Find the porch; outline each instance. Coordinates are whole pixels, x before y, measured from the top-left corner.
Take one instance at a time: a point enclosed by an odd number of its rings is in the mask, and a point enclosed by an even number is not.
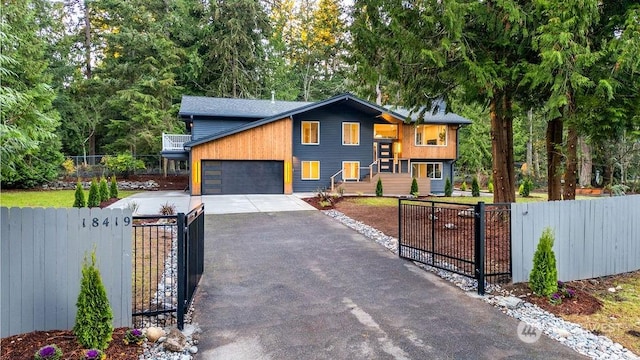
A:
[[[366,176],[362,179],[357,181],[353,180],[334,183],[334,187],[333,191],[337,191],[341,188],[345,194],[375,194],[378,179],[381,179],[383,188],[384,195],[410,195],[411,186],[413,178],[410,173],[394,173],[380,172],[370,177]],[[430,178],[417,178],[419,193],[425,195],[430,193]]]

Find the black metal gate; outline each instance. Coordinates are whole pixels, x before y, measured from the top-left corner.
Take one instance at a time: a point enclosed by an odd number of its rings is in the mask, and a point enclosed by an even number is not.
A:
[[[164,326],[175,323],[182,331],[184,323],[184,317],[190,306],[196,289],[204,269],[204,205],[201,204],[186,214],[137,216],[133,217],[133,262],[132,314],[135,326],[148,326],[153,325]]]
[[[486,204],[482,202],[473,205],[422,200],[399,199],[399,256],[408,259],[449,271],[478,280],[478,293],[483,295],[485,290],[485,280],[502,281],[511,276],[511,249],[510,204]]]

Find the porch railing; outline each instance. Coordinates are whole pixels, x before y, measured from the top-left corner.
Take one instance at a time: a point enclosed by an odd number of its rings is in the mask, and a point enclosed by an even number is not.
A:
[[[191,135],[177,134],[168,134],[162,133],[162,151],[184,151],[184,144],[188,142],[192,139]]]

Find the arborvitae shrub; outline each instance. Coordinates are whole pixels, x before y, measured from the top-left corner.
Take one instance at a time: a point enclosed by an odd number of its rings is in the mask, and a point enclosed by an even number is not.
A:
[[[418,186],[417,179],[415,178],[413,178],[411,186],[410,193],[412,195],[417,196],[419,192],[419,188]]]
[[[445,196],[447,197],[451,197],[453,192],[452,184],[450,179],[451,178],[447,177],[445,183],[445,190],[444,188]]]
[[[118,188],[117,184],[116,177],[114,174],[111,178],[109,193],[110,198],[118,198]]]
[[[477,177],[474,176],[472,182],[472,196],[475,197],[479,197],[480,195],[480,189]]]
[[[533,260],[533,267],[529,277],[529,287],[534,293],[540,296],[549,296],[557,291],[557,278],[556,259],[553,250],[554,236],[553,231],[549,228],[545,228],[538,244]]]
[[[460,190],[463,191],[467,191],[467,186],[466,181],[463,181],[460,187]]]
[[[100,273],[96,265],[95,249],[91,254],[90,260],[85,256],[82,268],[82,277],[80,287],[80,292],[78,296],[76,305],[77,309],[76,318],[73,332],[76,336],[79,343],[86,349],[94,349],[105,350],[112,339],[113,327],[112,323],[113,315],[101,277]]]
[[[524,197],[529,197],[530,193],[533,188],[533,182],[530,177],[526,177],[522,182],[519,188],[519,194]]]
[[[99,184],[99,188],[100,198],[101,202],[109,200],[109,189],[107,181],[105,177],[102,177]]]
[[[383,190],[382,181],[379,177],[378,180],[376,187],[376,196],[380,197],[383,196]]]
[[[494,191],[494,187],[493,182],[489,182],[488,185],[488,192],[493,193]]]
[[[75,195],[75,200],[73,206],[74,207],[79,208],[86,207],[86,200],[84,190],[81,182],[79,181],[78,181],[76,186]]]
[[[91,183],[91,185],[89,191],[87,206],[91,208],[94,207],[99,207],[101,202],[99,187],[97,180],[94,178]]]

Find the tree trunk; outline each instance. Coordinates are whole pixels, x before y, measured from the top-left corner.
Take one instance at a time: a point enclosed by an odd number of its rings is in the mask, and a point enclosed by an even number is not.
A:
[[[85,60],[85,77],[88,79],[92,79],[91,48],[91,30],[90,15],[89,0],[84,0],[84,10],[85,36],[84,40]],[[95,165],[96,145],[95,131],[92,131],[89,137],[88,145],[89,149],[89,155],[92,156],[91,161],[91,165]],[[86,161],[86,154],[85,156],[85,163]]]
[[[593,161],[590,146],[583,137],[579,137],[578,142],[581,150],[580,165],[580,170],[579,185],[583,187],[590,186],[591,184]]]
[[[577,174],[577,167],[578,163],[577,154],[578,139],[577,128],[573,121],[571,121],[568,126],[567,139],[567,149],[566,170],[564,176],[564,200],[575,200],[575,193]]]
[[[511,114],[511,100],[507,92],[497,90],[490,102],[491,131],[492,145],[493,168],[492,170],[494,182],[494,203],[510,203],[515,202],[515,177],[513,147],[513,120]]]
[[[562,200],[562,186],[561,182],[562,176],[561,170],[562,158],[561,147],[562,149],[563,127],[563,121],[561,117],[548,121],[546,136],[546,142],[548,166],[548,201],[558,200]]]
[[[537,175],[537,171],[534,171],[533,162],[533,110],[532,108],[528,110],[529,130],[529,135],[527,143],[526,152],[526,160],[527,168],[529,175],[533,177]]]

